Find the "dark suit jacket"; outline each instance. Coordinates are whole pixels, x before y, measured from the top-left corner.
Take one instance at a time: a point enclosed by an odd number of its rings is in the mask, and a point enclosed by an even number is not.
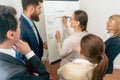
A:
[[[108,74],[112,74],[113,70],[113,67],[114,63],[113,63],[115,58],[117,57],[120,52],[120,36],[118,36],[114,38],[110,38],[105,42],[106,48],[106,52],[105,50],[107,57],[108,55],[109,62],[108,69],[106,73]]]
[[[39,41],[39,45],[37,39],[34,32],[32,28],[26,19],[21,15],[20,19],[21,25],[20,24],[21,33],[20,38],[24,41],[25,41],[29,44],[31,48],[35,53],[38,57],[39,55],[40,60],[43,55],[43,43],[41,38],[38,32],[38,29],[37,32],[38,37]],[[36,27],[34,24],[35,28],[36,28]]]
[[[27,61],[30,62],[36,71],[39,75],[40,76],[36,76],[30,73],[29,72],[29,71],[26,66],[26,65],[21,62],[15,58],[11,56],[0,52],[0,80],[49,80],[49,75],[44,66],[40,61],[38,57],[36,55],[31,58],[29,58],[31,59]]]

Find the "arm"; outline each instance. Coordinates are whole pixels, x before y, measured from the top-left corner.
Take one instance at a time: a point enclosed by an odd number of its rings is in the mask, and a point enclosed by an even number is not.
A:
[[[114,60],[120,52],[120,43],[119,42],[115,43],[117,42],[112,42],[110,46],[106,47],[106,54],[108,57],[111,63],[112,62],[114,61]]]
[[[63,23],[64,29],[67,35],[68,36],[72,35],[74,33],[74,29],[69,26],[68,23],[68,18],[71,18],[69,17],[64,16],[63,19]]]
[[[26,33],[26,29],[22,29],[20,35],[20,39],[28,43],[29,44],[30,44],[28,38],[27,34]],[[18,52],[16,52],[16,58],[19,60],[24,60],[22,61],[27,62],[26,58],[23,56],[25,55],[23,55]],[[22,25],[22,24],[21,23],[21,25]]]
[[[58,49],[59,55],[59,56],[64,57],[68,55],[72,50],[72,48],[71,43],[69,39],[65,39],[62,46],[61,45],[61,39],[60,32],[58,31],[56,31],[56,35],[55,35],[57,42]]]
[[[108,62],[113,62],[114,60],[120,52],[120,37],[119,36],[117,37],[108,39],[105,43],[106,47],[106,54],[108,57],[110,61]]]
[[[65,57],[71,53],[72,51],[72,44],[70,40],[69,39],[65,39],[59,52],[59,54],[61,57]]]
[[[58,52],[60,52],[61,46],[61,36],[59,31],[56,31],[55,37],[57,41]]]
[[[45,67],[40,60],[34,53],[34,51],[33,53],[27,43],[20,40],[17,42],[16,43],[17,46],[16,50],[27,57],[28,61],[28,63],[30,63],[32,67],[33,65],[33,67],[35,71],[36,74],[37,72],[38,76],[35,75],[29,72],[28,69],[24,72],[19,73],[19,74],[23,75],[21,74],[25,73],[23,76],[23,78],[27,78],[26,77],[29,79],[23,79],[26,80],[49,80],[49,76],[48,72],[47,72]],[[31,55],[28,57],[26,56]]]
[[[40,61],[38,57],[36,55],[32,57],[29,59],[29,63],[30,61],[31,63],[38,72],[40,74],[36,76],[37,75],[32,74],[28,71],[26,67],[20,66],[18,66],[20,65],[16,66],[15,72],[11,73],[11,74],[8,79],[11,80],[50,80],[49,75],[49,74],[46,70],[44,66]],[[36,65],[36,63],[37,63],[37,64]],[[39,64],[38,65],[38,63],[39,63]]]
[[[33,78],[33,80],[37,78],[40,78],[37,80],[49,80],[49,74],[46,69],[44,65],[43,64],[35,54],[33,57],[28,60],[28,62],[30,62],[33,67],[34,68],[36,73],[40,75],[37,76],[35,75],[31,75],[30,74],[31,78]]]

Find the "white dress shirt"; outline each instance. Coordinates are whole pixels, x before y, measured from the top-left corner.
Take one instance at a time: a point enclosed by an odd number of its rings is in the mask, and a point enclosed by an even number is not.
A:
[[[7,54],[15,58],[16,57],[16,53],[14,49],[12,48],[10,49],[0,49],[0,52]],[[32,51],[31,51],[24,56],[28,59],[29,59],[36,54]]]
[[[0,52],[7,54],[13,57],[15,57],[16,53],[13,48],[9,49],[0,49]]]

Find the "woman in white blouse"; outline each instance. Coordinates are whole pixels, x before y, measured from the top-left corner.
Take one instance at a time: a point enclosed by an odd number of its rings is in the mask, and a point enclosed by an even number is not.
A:
[[[81,43],[79,44],[80,46],[78,49],[78,51],[80,54],[79,58],[74,60],[74,61],[69,63],[58,69],[58,74],[61,79],[62,80],[103,80],[103,78],[107,69],[108,65],[108,59],[105,53],[105,45],[101,38],[98,37],[98,36],[91,34],[89,34],[85,36],[81,39]]]
[[[87,30],[86,29],[87,27],[88,17],[86,12],[82,10],[76,10],[72,15],[70,19],[70,24],[73,29],[74,29],[74,33],[70,36],[65,39],[61,47],[61,40],[60,33],[58,30],[56,33],[56,39],[58,44],[58,48],[59,54],[62,60],[61,61],[60,66],[62,66],[67,63],[70,62],[71,62],[75,59],[79,57],[78,53],[77,52],[77,48],[79,45],[80,41],[83,36],[87,34]]]

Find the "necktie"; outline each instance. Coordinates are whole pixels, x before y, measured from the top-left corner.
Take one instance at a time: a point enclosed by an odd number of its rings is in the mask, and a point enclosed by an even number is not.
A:
[[[34,25],[33,23],[32,28],[33,30],[37,39],[38,44],[39,43],[38,32],[37,34],[37,29]]]
[[[43,42],[41,38],[37,28],[35,24],[34,23],[33,21],[33,26],[34,24],[33,28],[34,27],[37,34],[38,40],[38,42],[39,52],[35,54],[39,54],[40,59],[41,58],[43,54]]]

